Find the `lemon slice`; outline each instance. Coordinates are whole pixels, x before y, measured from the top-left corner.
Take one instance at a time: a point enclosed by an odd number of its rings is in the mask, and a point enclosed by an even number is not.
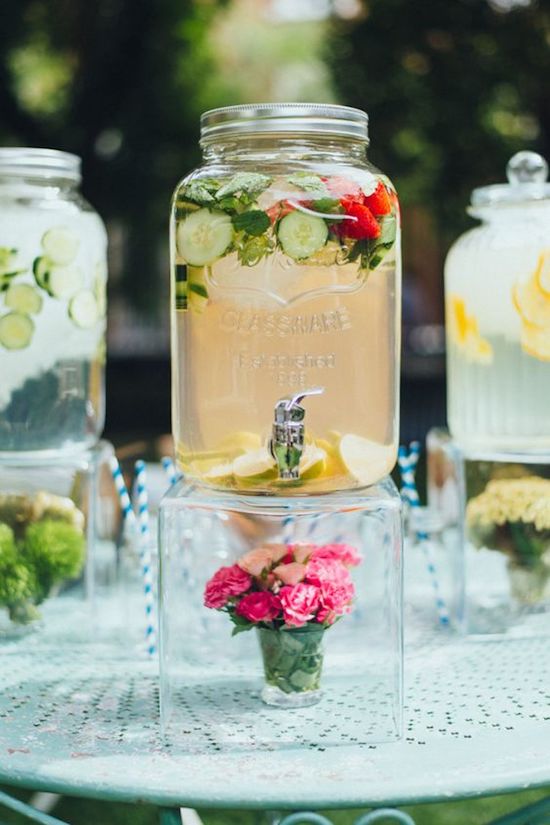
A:
[[[550,361],[550,330],[544,330],[530,324],[523,324],[521,334],[521,345],[524,352],[529,355],[543,361]]]
[[[219,451],[225,453],[229,456],[237,456],[241,453],[259,450],[261,446],[261,437],[256,433],[244,431],[237,431],[226,436],[219,442],[218,447]]]
[[[340,457],[347,471],[362,485],[369,485],[374,483],[391,471],[395,463],[396,451],[394,446],[381,444],[353,434],[346,434],[341,440],[339,447]]]
[[[325,450],[318,446],[307,445],[300,460],[299,468],[300,474],[300,479],[305,480],[311,480],[320,476],[324,473],[326,463],[327,455]]]
[[[527,283],[521,284],[517,284],[513,287],[512,294],[513,301],[516,308],[522,319],[527,323],[543,329],[550,327],[550,296],[541,291],[536,280],[532,277]]]
[[[548,296],[550,296],[550,250],[546,250],[540,254],[535,272],[535,276],[539,289]]]
[[[274,459],[266,448],[261,449],[248,452],[236,458],[233,463],[232,467],[234,476],[239,482],[248,483],[253,483],[273,479],[276,475],[276,463]]]
[[[203,479],[208,482],[219,484],[226,484],[232,480],[233,476],[233,462],[228,462],[230,463],[218,464],[203,474]]]

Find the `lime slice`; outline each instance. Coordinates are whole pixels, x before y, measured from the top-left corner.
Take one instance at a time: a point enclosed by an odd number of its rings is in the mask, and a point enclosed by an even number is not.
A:
[[[540,254],[535,272],[535,276],[539,289],[548,296],[550,296],[550,250],[546,250]]]
[[[319,446],[309,445],[305,447],[305,449],[300,461],[299,468],[301,480],[312,480],[322,475],[325,469],[327,457],[327,452]]]
[[[233,473],[237,481],[245,483],[254,483],[275,478],[277,474],[275,460],[266,447],[246,453],[233,460]]]
[[[34,332],[34,324],[28,315],[17,312],[10,312],[0,318],[0,345],[9,350],[23,349],[29,346]]]
[[[340,457],[347,471],[362,485],[368,485],[373,484],[391,471],[395,463],[396,451],[393,445],[381,444],[353,434],[346,434],[341,440],[339,447]]]

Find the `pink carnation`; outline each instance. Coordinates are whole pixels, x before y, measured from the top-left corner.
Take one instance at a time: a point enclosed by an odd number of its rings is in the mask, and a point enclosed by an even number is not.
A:
[[[274,568],[273,573],[283,584],[290,585],[296,584],[304,579],[306,572],[306,565],[295,562],[292,562],[287,564],[280,564]]]
[[[334,584],[346,585],[351,583],[351,577],[347,568],[338,560],[334,558],[315,555],[308,563],[306,569],[306,581],[319,586],[322,581],[328,581]]]
[[[341,584],[337,584],[330,581],[322,581],[319,586],[320,604],[320,608],[316,616],[317,621],[332,624],[338,616],[351,612],[352,603],[355,593],[354,586],[352,582]]]
[[[244,596],[237,605],[236,609],[236,613],[242,616],[251,622],[257,623],[264,621],[270,621],[276,618],[281,610],[281,603],[277,596],[269,592],[263,591],[259,592],[253,592]]]
[[[331,559],[339,561],[346,566],[350,567],[359,565],[362,560],[362,556],[356,548],[350,545],[342,544],[329,544],[317,548],[314,552],[312,558],[320,558]]]
[[[257,577],[261,576],[263,571],[270,568],[286,555],[288,551],[287,546],[283,544],[266,544],[248,552],[238,560],[239,567],[251,575]]]
[[[314,585],[301,582],[292,586],[284,586],[279,593],[285,624],[293,626],[301,626],[314,617],[319,605],[319,589]]]
[[[240,595],[246,591],[252,584],[252,577],[236,564],[229,567],[221,567],[207,583],[205,588],[204,597],[204,605],[209,608],[219,609],[227,603],[231,597]]]
[[[302,543],[298,543],[293,545],[289,545],[289,550],[292,554],[295,561],[302,564],[318,549],[318,545]]]

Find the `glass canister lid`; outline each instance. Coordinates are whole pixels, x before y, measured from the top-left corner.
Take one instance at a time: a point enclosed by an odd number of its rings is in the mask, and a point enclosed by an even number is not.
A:
[[[540,155],[531,151],[521,151],[512,156],[507,165],[506,172],[508,183],[498,184],[473,189],[471,201],[472,208],[497,205],[515,205],[528,201],[538,201],[550,199],[550,184],[547,180],[548,176],[548,162]]]
[[[340,105],[301,103],[269,103],[231,106],[207,111],[201,116],[201,143],[209,142],[218,138],[255,133],[276,133],[287,132],[312,133],[354,138],[368,142],[368,115],[362,110]]]

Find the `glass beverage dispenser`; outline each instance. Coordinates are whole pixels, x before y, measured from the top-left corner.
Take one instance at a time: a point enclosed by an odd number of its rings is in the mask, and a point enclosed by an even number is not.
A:
[[[103,372],[105,356],[106,304],[106,233],[101,219],[79,193],[80,158],[54,149],[18,148],[0,148],[0,459],[40,460],[89,448],[99,440],[104,420],[104,395]]]
[[[337,105],[267,104],[255,106],[236,106],[207,112],[200,123],[204,163],[181,182],[174,195],[171,226],[172,281],[173,417],[178,462],[187,476],[221,489],[281,495],[326,492],[363,487],[385,477],[395,464],[398,420],[400,269],[400,227],[397,195],[389,179],[366,160],[368,118],[365,112]]]
[[[548,168],[545,160],[533,152],[520,152],[510,160],[507,170],[509,183],[474,189],[470,213],[482,221],[482,225],[469,231],[456,241],[447,258],[445,269],[448,369],[448,419],[452,435],[465,451],[547,453],[550,449],[550,187],[547,181]]]

